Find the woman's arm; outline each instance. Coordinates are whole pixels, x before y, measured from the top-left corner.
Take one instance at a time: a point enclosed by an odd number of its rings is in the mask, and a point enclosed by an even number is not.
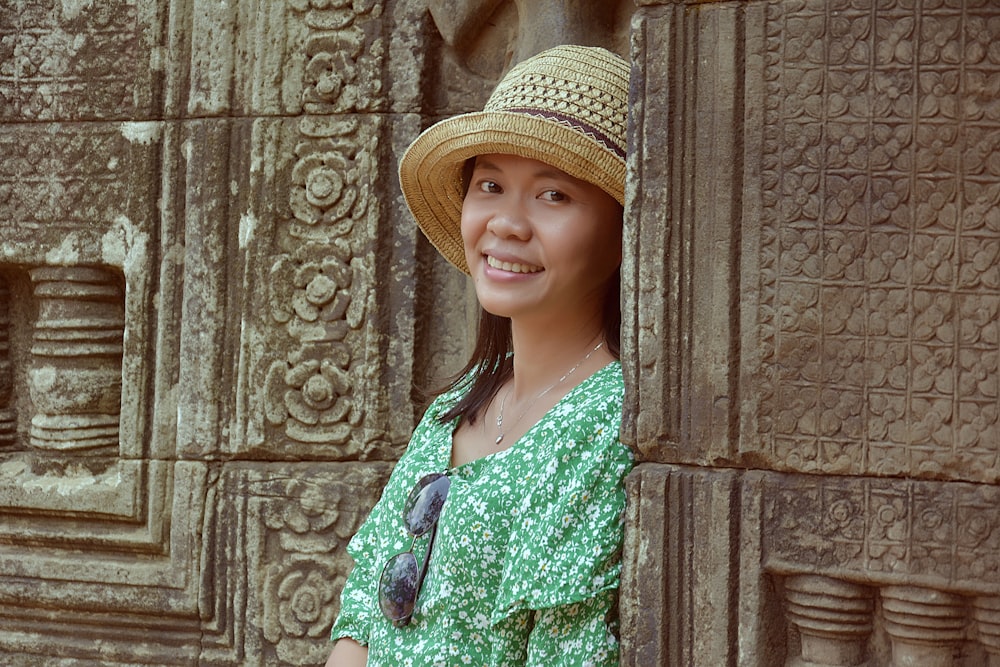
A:
[[[365,667],[367,661],[368,649],[349,637],[345,637],[336,642],[326,663],[326,667]]]

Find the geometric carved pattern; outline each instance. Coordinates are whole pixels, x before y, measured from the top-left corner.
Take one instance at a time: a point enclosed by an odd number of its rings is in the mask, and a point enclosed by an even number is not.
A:
[[[18,223],[3,230],[3,238],[30,244],[43,243],[52,237],[49,230],[60,229],[65,235],[50,253],[58,262],[68,263],[79,261],[71,252],[94,240],[100,248],[101,233],[126,212],[122,205],[128,199],[131,174],[126,170],[135,164],[124,158],[130,154],[130,139],[142,131],[142,124],[119,123],[78,127],[71,133],[57,133],[30,125],[0,125],[0,151],[5,157],[0,163],[0,208]]]
[[[904,583],[983,595],[1000,593],[1000,488],[982,485],[865,478],[824,478],[800,475],[762,474],[764,524],[768,526],[763,543],[763,564],[769,570],[781,573],[818,573],[842,579],[880,583]]]
[[[151,4],[129,0],[105,0],[99,3],[44,2],[17,0],[3,0],[0,4],[0,121],[32,119],[36,121],[71,120],[104,117],[135,119],[150,112],[146,86],[135,85],[151,72],[146,63],[150,53],[143,49],[142,28],[153,24]]]
[[[922,0],[915,3],[879,2],[771,4],[766,22],[762,143],[759,334],[762,349],[756,391],[760,392],[757,427],[763,448],[780,468],[806,472],[953,477],[993,482],[1000,479],[1000,149],[1000,52],[990,36],[1000,30],[1000,7],[996,3]]]

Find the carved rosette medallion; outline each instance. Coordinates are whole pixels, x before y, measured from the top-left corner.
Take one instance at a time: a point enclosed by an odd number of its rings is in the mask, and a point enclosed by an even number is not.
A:
[[[335,477],[313,470],[299,469],[290,483],[286,474],[248,472],[247,490],[260,500],[255,505],[260,516],[262,631],[282,664],[307,665],[323,663],[329,650],[326,639],[339,607],[339,593],[352,564],[345,547],[367,515],[374,498],[368,497],[386,483],[390,468],[388,463],[377,463],[340,472]]]
[[[268,304],[273,320],[284,329],[286,357],[271,362],[265,380],[265,417],[287,443],[323,448],[325,457],[335,450],[337,458],[355,458],[367,451],[364,423],[364,369],[374,361],[372,322],[366,320],[372,291],[370,282],[374,267],[372,251],[377,212],[370,195],[377,176],[376,153],[380,121],[372,112],[381,107],[381,21],[381,2],[325,2],[298,0],[289,3],[308,30],[304,45],[308,61],[303,73],[303,108],[307,113],[300,118],[287,200],[292,217],[279,224],[278,243],[283,253],[274,258],[268,282]]]
[[[857,478],[827,478],[768,475],[763,486],[765,525],[770,526],[764,545],[764,562],[769,569],[783,573],[805,573],[818,572],[846,579],[891,583],[907,583],[958,591],[1000,592],[1000,489],[984,485]]]

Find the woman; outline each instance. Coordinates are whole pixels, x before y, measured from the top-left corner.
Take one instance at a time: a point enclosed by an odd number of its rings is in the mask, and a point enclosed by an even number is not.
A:
[[[522,62],[504,77],[481,112],[457,116],[430,127],[413,142],[400,163],[400,182],[407,204],[425,235],[448,260],[472,277],[482,310],[476,348],[466,368],[427,410],[375,508],[348,547],[356,564],[344,589],[328,667],[430,665],[618,665],[617,602],[624,503],[623,480],[633,461],[619,439],[623,389],[619,352],[620,330],[619,288],[629,66],[620,57],[595,47],[560,46]]]

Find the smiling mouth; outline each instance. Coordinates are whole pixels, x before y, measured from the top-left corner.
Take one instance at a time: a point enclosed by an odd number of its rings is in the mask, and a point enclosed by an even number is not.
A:
[[[542,271],[542,267],[526,264],[507,262],[501,261],[487,254],[486,259],[487,263],[490,267],[509,272],[530,274]]]

